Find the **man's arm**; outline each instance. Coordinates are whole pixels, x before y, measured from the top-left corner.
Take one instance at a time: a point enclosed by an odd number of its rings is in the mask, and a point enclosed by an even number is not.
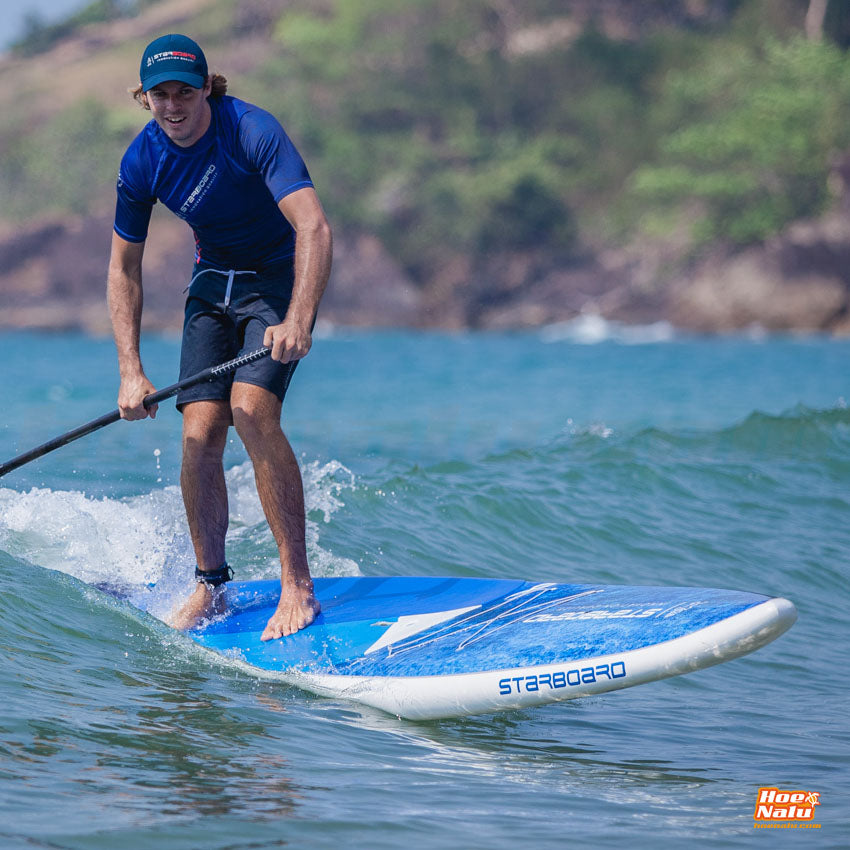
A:
[[[121,382],[118,398],[118,405],[122,418],[132,420],[155,416],[157,405],[145,410],[142,402],[145,396],[156,390],[144,373],[140,356],[140,331],[143,300],[142,281],[142,260],[145,242],[135,243],[125,240],[113,232],[107,284],[107,295],[110,314],[117,351]]]
[[[332,260],[332,232],[314,188],[302,188],[280,200],[279,207],[296,232],[294,285],[290,304],[285,320],[280,324],[266,329],[264,345],[272,348],[272,358],[284,362],[301,359],[308,353],[312,344],[311,330],[330,272]]]

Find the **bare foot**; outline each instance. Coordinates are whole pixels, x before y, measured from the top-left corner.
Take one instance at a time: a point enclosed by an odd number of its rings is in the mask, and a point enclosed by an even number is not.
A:
[[[224,588],[209,588],[204,582],[199,582],[191,596],[169,619],[172,627],[181,630],[188,630],[199,624],[203,620],[219,614],[223,613],[226,607]]]
[[[282,592],[276,611],[269,620],[261,636],[262,642],[291,635],[311,624],[320,611],[320,604],[313,594],[312,586],[304,587],[288,585]]]

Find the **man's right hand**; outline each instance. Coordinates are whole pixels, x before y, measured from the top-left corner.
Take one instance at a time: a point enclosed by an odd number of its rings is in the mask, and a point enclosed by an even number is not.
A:
[[[155,392],[155,388],[142,372],[122,379],[118,396],[118,407],[122,419],[131,420],[143,419],[149,416],[154,419],[159,405],[154,404],[149,408],[144,407],[143,400],[148,395]]]

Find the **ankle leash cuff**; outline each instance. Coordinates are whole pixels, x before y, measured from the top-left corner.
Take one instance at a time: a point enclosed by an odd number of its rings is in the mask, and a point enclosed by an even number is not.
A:
[[[232,568],[225,562],[222,566],[215,570],[202,570],[196,566],[195,573],[195,577],[198,582],[201,582],[212,588],[215,588],[226,582],[232,580],[234,574]]]

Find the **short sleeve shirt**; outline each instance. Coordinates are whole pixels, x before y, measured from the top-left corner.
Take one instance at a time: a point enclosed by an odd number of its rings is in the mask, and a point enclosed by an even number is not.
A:
[[[158,200],[191,226],[196,239],[196,261],[213,268],[259,270],[272,268],[292,259],[295,242],[294,230],[276,205],[284,196],[313,184],[303,160],[279,122],[270,113],[244,101],[227,96],[209,99],[212,121],[204,136],[188,149],[175,145],[152,119],[132,142],[122,160],[117,185],[117,200],[114,228],[117,234],[131,243],[146,240],[152,208]]]

